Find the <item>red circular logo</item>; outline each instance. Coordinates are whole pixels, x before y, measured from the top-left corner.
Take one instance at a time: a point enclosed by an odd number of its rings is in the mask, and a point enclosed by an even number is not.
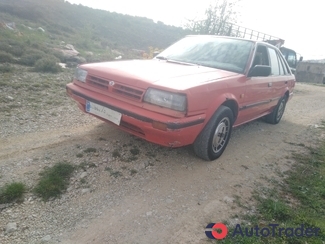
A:
[[[211,233],[214,238],[218,240],[224,239],[227,235],[228,231],[227,226],[221,223],[217,223],[212,226],[212,230]],[[220,233],[216,230],[218,229],[222,231]]]

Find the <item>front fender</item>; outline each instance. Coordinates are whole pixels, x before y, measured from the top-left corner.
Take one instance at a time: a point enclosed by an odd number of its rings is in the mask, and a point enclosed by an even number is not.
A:
[[[204,122],[202,125],[202,129],[203,129],[220,107],[222,105],[229,106],[234,113],[235,120],[236,120],[238,113],[238,107],[239,109],[237,98],[232,94],[228,93],[224,93],[224,94],[219,95],[210,105],[206,111],[206,117]]]

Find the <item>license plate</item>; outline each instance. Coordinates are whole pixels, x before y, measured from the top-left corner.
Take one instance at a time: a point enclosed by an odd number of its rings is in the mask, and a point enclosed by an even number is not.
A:
[[[88,101],[86,101],[86,112],[93,114],[110,121],[117,125],[120,125],[122,114],[113,110],[98,104]]]

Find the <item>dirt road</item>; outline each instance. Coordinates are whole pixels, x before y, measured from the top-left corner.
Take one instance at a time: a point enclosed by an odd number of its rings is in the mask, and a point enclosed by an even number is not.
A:
[[[227,220],[234,224],[241,220],[231,217],[242,210],[238,208],[236,203],[239,199],[243,205],[251,205],[251,192],[263,185],[267,186],[272,178],[278,178],[277,174],[288,170],[294,162],[290,158],[291,152],[303,150],[302,145],[315,145],[318,137],[316,128],[325,117],[325,86],[297,84],[294,97],[288,104],[282,121],[277,125],[266,124],[262,121],[256,121],[235,129],[227,149],[220,159],[212,162],[206,162],[195,157],[190,147],[178,149],[170,149],[157,146],[138,139],[79,112],[71,102],[68,107],[72,106],[71,110],[60,109],[60,117],[54,124],[53,119],[46,118],[48,127],[37,126],[25,133],[8,133],[0,140],[0,186],[12,181],[22,181],[32,188],[44,166],[49,166],[61,161],[66,161],[76,165],[82,164],[87,166],[76,170],[67,193],[60,199],[44,203],[30,193],[26,194],[25,204],[12,206],[2,210],[0,218],[0,243],[100,243],[211,243],[204,234],[204,228],[208,223]],[[5,232],[6,225],[13,222],[17,224],[17,230],[9,234]],[[87,148],[95,148],[96,152],[87,153]]]

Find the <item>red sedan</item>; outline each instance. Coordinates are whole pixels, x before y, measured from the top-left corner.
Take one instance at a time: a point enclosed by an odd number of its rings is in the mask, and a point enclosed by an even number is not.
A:
[[[232,128],[264,116],[268,123],[276,124],[281,120],[287,102],[292,96],[295,83],[295,78],[280,51],[274,46],[267,43],[237,38],[214,36],[188,36],[166,49],[152,60],[139,60],[115,61],[80,65],[77,69],[73,82],[67,85],[67,94],[77,102],[81,110],[98,118],[114,125],[118,128],[151,142],[170,147],[179,147],[192,144],[196,155],[206,160],[213,160],[221,156],[227,145],[231,134]]]

